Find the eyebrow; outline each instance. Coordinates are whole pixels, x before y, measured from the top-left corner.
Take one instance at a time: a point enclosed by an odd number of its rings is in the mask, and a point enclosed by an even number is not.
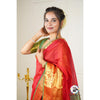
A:
[[[58,19],[56,18],[51,18],[54,19]],[[44,18],[47,19],[49,18]]]

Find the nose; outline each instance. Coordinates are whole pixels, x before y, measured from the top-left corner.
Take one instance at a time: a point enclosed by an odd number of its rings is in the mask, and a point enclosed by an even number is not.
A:
[[[49,20],[48,25],[49,26],[53,25],[52,24]]]

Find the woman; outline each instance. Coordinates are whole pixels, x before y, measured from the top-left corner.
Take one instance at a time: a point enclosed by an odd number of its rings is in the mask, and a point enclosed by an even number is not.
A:
[[[33,83],[32,87],[31,100],[80,100],[80,96],[79,93],[77,80],[74,68],[73,60],[72,58],[70,49],[65,39],[61,37],[60,31],[63,25],[63,23],[65,16],[63,10],[56,7],[50,7],[46,9],[44,16],[44,27],[40,29],[40,31],[31,38],[24,46],[21,51],[22,54],[29,54],[37,52],[36,53],[36,74],[35,74]],[[40,37],[45,36],[49,36],[47,35],[51,36],[49,38],[45,38],[40,40],[41,41],[36,42]]]

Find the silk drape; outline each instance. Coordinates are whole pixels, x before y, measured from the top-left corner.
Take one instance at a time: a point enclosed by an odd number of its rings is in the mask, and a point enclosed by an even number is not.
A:
[[[43,53],[44,57],[44,60],[47,61],[47,66],[48,64],[52,64],[56,67],[60,69],[59,70],[63,73],[62,78],[63,76],[62,87],[63,87],[62,90],[62,96],[63,100],[77,100],[77,99],[73,99],[76,98],[76,95],[71,93],[70,88],[74,85],[78,86],[78,84],[75,70],[73,61],[71,51],[66,41],[67,40],[61,39],[57,39],[52,42],[54,43],[52,43],[45,49],[44,49]],[[43,90],[40,90],[40,94],[39,92],[37,93],[36,93],[36,89],[37,91],[39,86],[39,81],[44,79],[45,72],[45,68],[42,68],[42,66],[39,62],[37,58],[36,59],[36,75],[35,75],[32,87],[31,100],[36,100],[34,99],[33,98],[34,94],[36,99],[37,97],[38,99],[39,95],[43,95],[43,91],[44,91],[45,94],[45,91]],[[77,95],[78,94],[78,100],[79,100],[80,100],[80,96],[78,91]],[[36,94],[38,95],[36,97],[35,93]],[[74,98],[72,99],[71,99],[72,97]],[[49,100],[48,98],[47,100]],[[59,100],[61,100],[60,98]]]

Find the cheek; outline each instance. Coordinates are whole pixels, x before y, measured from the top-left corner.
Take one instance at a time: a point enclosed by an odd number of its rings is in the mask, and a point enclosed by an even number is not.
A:
[[[44,23],[44,26],[47,27],[47,23]]]
[[[55,23],[54,26],[57,30],[59,27],[59,23]]]

